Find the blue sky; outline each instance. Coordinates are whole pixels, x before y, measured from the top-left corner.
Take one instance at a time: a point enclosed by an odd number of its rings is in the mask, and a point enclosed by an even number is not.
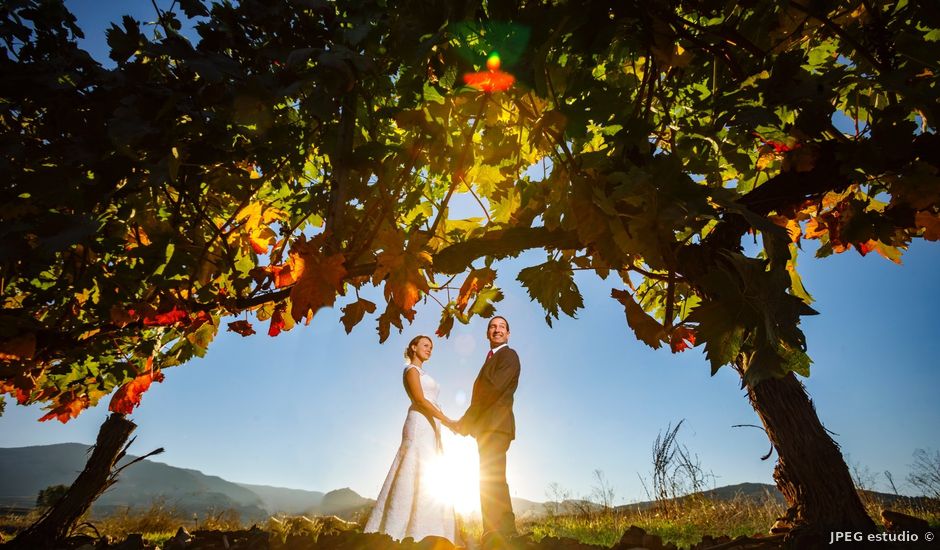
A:
[[[401,385],[402,350],[413,334],[434,334],[440,308],[431,300],[418,306],[416,323],[379,346],[374,320],[366,319],[347,336],[338,320],[339,308],[319,312],[312,323],[275,338],[220,333],[205,359],[166,371],[166,382],[153,385],[131,418],[139,425],[132,453],[140,454],[165,446],[161,461],[237,481],[325,491],[347,486],[368,497],[376,496],[396,451],[408,402]],[[726,366],[711,378],[701,347],[676,355],[639,344],[626,324],[622,306],[610,297],[611,284],[583,271],[575,274],[587,307],[575,319],[561,318],[550,330],[541,311],[514,278],[522,267],[544,261],[544,252],[536,251],[497,264],[500,285],[506,296],[497,309],[512,322],[510,344],[520,353],[522,374],[516,400],[518,436],[509,453],[509,479],[512,495],[544,501],[547,486],[554,481],[577,497],[590,493],[595,469],[602,469],[615,491],[617,504],[647,498],[637,476],[650,477],[652,440],[669,424],[686,419],[679,438],[716,477],[716,486],[749,481],[770,483],[774,460],[760,461],[770,444],[761,430],[731,425],[760,423],[740,386],[738,375]],[[938,448],[937,427],[940,421],[937,323],[934,316],[940,304],[940,246],[918,241],[904,255],[901,267],[873,254],[863,258],[854,251],[820,260],[812,258],[813,243],[800,259],[800,271],[821,315],[804,318],[803,327],[814,363],[811,377],[803,380],[824,424],[833,432],[848,460],[876,474],[891,470],[903,494],[913,490],[905,481],[915,448]],[[449,340],[436,339],[433,357],[425,367],[442,385],[441,405],[451,417],[462,413],[474,378],[486,352],[485,322],[477,319],[469,326],[457,325]],[[107,413],[106,401],[64,426],[56,421],[39,424],[40,408],[9,405],[0,422],[0,445],[7,447],[73,441],[92,443]],[[84,1],[69,2],[86,34],[85,47],[100,60],[107,59],[103,31],[109,21],[128,11],[142,19],[154,19],[150,2]],[[880,476],[878,488],[887,488]]]

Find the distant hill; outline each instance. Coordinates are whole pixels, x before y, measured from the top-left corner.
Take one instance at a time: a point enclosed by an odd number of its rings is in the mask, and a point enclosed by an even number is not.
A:
[[[119,507],[147,508],[156,499],[163,499],[167,505],[176,507],[186,514],[203,514],[211,510],[236,509],[245,522],[260,521],[275,513],[319,515],[336,515],[349,520],[374,504],[374,500],[365,498],[348,488],[328,492],[310,491],[259,485],[235,483],[194,470],[175,467],[147,459],[141,461],[122,472],[118,483],[98,498],[92,509],[92,514],[105,514]],[[84,467],[90,446],[77,443],[13,448],[0,448],[0,508],[32,508],[39,491],[51,485],[71,484]],[[129,455],[118,464],[122,465],[138,457]]]
[[[120,507],[146,508],[156,499],[162,499],[169,506],[174,506],[187,514],[203,514],[210,510],[236,509],[244,521],[257,521],[268,517],[268,511],[262,498],[252,490],[215,476],[206,475],[196,470],[179,468],[145,459],[123,471],[117,483],[98,498],[92,508],[92,514],[104,514]],[[0,507],[33,507],[39,490],[51,485],[72,483],[86,463],[90,446],[77,443],[60,444],[14,448],[0,448]],[[128,454],[118,465],[122,465],[138,457]]]
[[[681,497],[679,500],[703,496],[710,499],[721,501],[729,501],[739,497],[757,502],[762,502],[769,497],[783,508],[786,504],[785,498],[774,485],[758,483],[741,483],[721,487]],[[884,508],[903,508],[907,507],[920,508],[929,508],[936,507],[937,501],[924,497],[915,497],[891,494],[872,491],[862,491],[861,496],[872,499]],[[638,509],[642,510],[652,507],[656,503],[651,501],[644,501],[616,507],[617,510]]]
[[[348,488],[343,488],[326,493],[319,504],[311,507],[305,510],[305,515],[335,515],[341,518],[349,520],[354,520],[362,512],[370,508],[376,502],[372,499],[364,498],[354,491]]]
[[[320,506],[324,498],[324,492],[310,491],[277,487],[239,483],[239,485],[251,491],[260,497],[265,508],[270,514],[281,513],[294,515],[301,514],[312,508]]]

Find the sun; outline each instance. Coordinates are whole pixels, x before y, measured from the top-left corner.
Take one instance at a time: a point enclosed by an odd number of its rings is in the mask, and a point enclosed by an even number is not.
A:
[[[463,516],[478,514],[480,509],[479,492],[479,463],[477,447],[473,438],[456,436],[445,429],[442,434],[444,453],[426,469],[426,481],[430,484],[435,498],[453,504],[455,512]]]

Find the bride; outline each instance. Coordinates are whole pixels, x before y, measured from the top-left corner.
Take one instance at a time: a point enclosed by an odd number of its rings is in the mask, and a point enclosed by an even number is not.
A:
[[[432,354],[433,343],[428,336],[420,335],[411,340],[405,352],[408,362],[403,373],[404,387],[411,401],[402,432],[402,442],[363,531],[385,533],[398,540],[411,536],[416,542],[431,535],[447,538],[456,543],[456,520],[453,503],[438,499],[425,476],[433,461],[437,460],[442,452],[440,434],[441,424],[453,430],[455,422],[443,414],[438,404],[439,385],[422,367]]]

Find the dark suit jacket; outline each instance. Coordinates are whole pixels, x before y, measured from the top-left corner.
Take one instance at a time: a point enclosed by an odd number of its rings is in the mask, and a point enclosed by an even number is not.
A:
[[[474,383],[470,406],[460,422],[465,424],[470,434],[476,437],[482,434],[496,432],[507,434],[513,440],[515,435],[515,423],[512,409],[514,393],[517,387],[520,371],[520,363],[517,353],[507,346],[495,353],[482,367]]]

